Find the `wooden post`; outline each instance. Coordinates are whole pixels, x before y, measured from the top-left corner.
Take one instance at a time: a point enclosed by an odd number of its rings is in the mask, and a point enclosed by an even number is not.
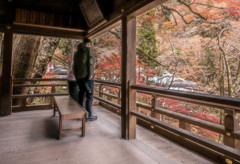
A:
[[[191,131],[191,125],[188,123],[181,120],[179,120],[179,127],[185,130],[190,131]]]
[[[21,103],[21,108],[24,109],[26,108],[26,104],[27,98],[22,98]]]
[[[54,96],[53,96],[51,97],[50,98],[50,106],[51,104],[53,108],[54,104]],[[53,85],[52,84],[51,93],[55,93],[56,91],[55,85]]]
[[[225,110],[225,118],[224,122],[225,126],[225,130],[227,131],[225,135],[224,136],[224,144],[231,147],[238,149],[240,149],[240,144],[239,140],[234,139],[231,137],[231,133],[238,131],[239,125],[239,120],[237,116],[235,111],[233,110]]]
[[[152,108],[151,115],[152,117],[157,119],[160,120],[161,116],[160,114],[155,112],[156,107],[158,107],[157,96],[156,94],[152,94]]]
[[[2,75],[1,91],[0,100],[0,115],[10,115],[12,112],[12,102],[11,98],[12,92],[12,82],[11,78],[12,72],[12,46],[13,34],[11,30],[11,26],[7,26],[7,30],[8,29],[4,34],[4,45],[3,56]]]
[[[156,102],[156,94],[152,94],[152,97],[151,104],[152,102],[151,107],[152,105],[151,113],[151,117],[155,118],[155,114]]]
[[[121,104],[121,89],[119,87],[118,96],[118,104]]]
[[[99,96],[101,99],[102,95],[103,89],[103,84],[100,84],[99,87]],[[102,104],[99,100],[99,106],[103,105]]]
[[[136,17],[129,17],[124,14],[122,18],[122,57],[121,62],[122,60],[121,73],[121,82],[122,86],[121,90],[122,96],[121,104],[122,108],[121,113],[121,137],[125,139],[134,139],[136,136],[136,118],[130,114],[130,110],[135,110],[136,98],[136,93],[132,90],[130,90],[129,85],[130,83],[130,85],[136,82]]]

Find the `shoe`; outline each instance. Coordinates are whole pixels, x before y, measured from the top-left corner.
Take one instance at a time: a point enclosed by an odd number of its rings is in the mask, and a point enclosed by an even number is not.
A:
[[[94,116],[93,115],[89,116],[86,120],[87,121],[93,121],[97,120],[97,116]]]

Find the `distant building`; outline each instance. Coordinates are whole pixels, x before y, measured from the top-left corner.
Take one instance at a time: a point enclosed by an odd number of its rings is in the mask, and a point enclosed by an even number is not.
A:
[[[169,71],[164,70],[162,76],[155,76],[148,79],[154,83],[154,85],[159,86],[166,88],[172,89],[175,90],[185,91],[189,91],[193,92],[194,88],[197,87],[197,83],[195,82],[189,81],[181,78],[168,72]],[[172,86],[169,88],[170,84]],[[172,81],[172,85],[171,83]]]
[[[53,65],[55,64],[51,61],[48,65],[47,72],[45,73],[50,73],[55,74],[53,75],[57,78],[67,78],[67,77],[69,70],[64,68],[64,66],[62,65]]]

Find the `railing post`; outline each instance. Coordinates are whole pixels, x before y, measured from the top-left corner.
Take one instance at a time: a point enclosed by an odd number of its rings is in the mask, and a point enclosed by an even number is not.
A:
[[[118,95],[118,104],[121,104],[121,88],[119,88]]]
[[[151,117],[155,117],[155,108],[156,98],[156,94],[152,94],[151,107],[152,107],[151,112]]]
[[[136,137],[136,126],[137,122],[136,120],[136,116],[132,115],[131,112],[132,111],[136,110],[136,91],[132,89],[131,90],[131,85],[135,83],[134,82],[130,80],[128,84],[129,92],[129,139],[135,139]]]
[[[50,101],[50,106],[51,104],[53,108],[54,105],[54,98],[55,97],[51,96]],[[55,93],[56,91],[56,89],[54,85],[52,85],[51,92],[51,93]]]
[[[188,123],[184,121],[180,120],[179,121],[179,128],[181,128],[188,131],[191,131],[191,125]]]
[[[26,105],[26,102],[27,98],[22,98],[21,101],[21,108],[25,109]]]
[[[152,102],[151,107],[152,105],[151,113],[151,117],[156,118],[160,120],[160,114],[155,112],[156,107],[158,106],[157,101],[157,95],[156,94],[152,94]]]
[[[231,133],[235,132],[239,130],[239,120],[237,116],[235,111],[233,110],[225,110],[225,116],[224,123],[226,132],[227,131],[225,135],[224,136],[224,144],[231,147],[238,149],[240,149],[240,141],[235,139],[231,137]]]
[[[100,84],[99,87],[99,97],[102,98],[103,86],[103,84]],[[99,106],[101,106],[101,102],[99,100]]]

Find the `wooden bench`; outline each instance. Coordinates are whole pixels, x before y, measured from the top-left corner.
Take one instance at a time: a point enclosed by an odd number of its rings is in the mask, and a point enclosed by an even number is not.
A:
[[[74,100],[69,96],[54,96],[54,104],[53,115],[54,117],[57,110],[59,114],[59,139],[61,139],[61,135],[64,133],[82,131],[82,136],[85,136],[85,121],[87,114],[86,110],[81,106]],[[81,128],[73,129],[62,129],[62,126],[63,120],[69,120],[72,119],[82,119],[82,126]]]

